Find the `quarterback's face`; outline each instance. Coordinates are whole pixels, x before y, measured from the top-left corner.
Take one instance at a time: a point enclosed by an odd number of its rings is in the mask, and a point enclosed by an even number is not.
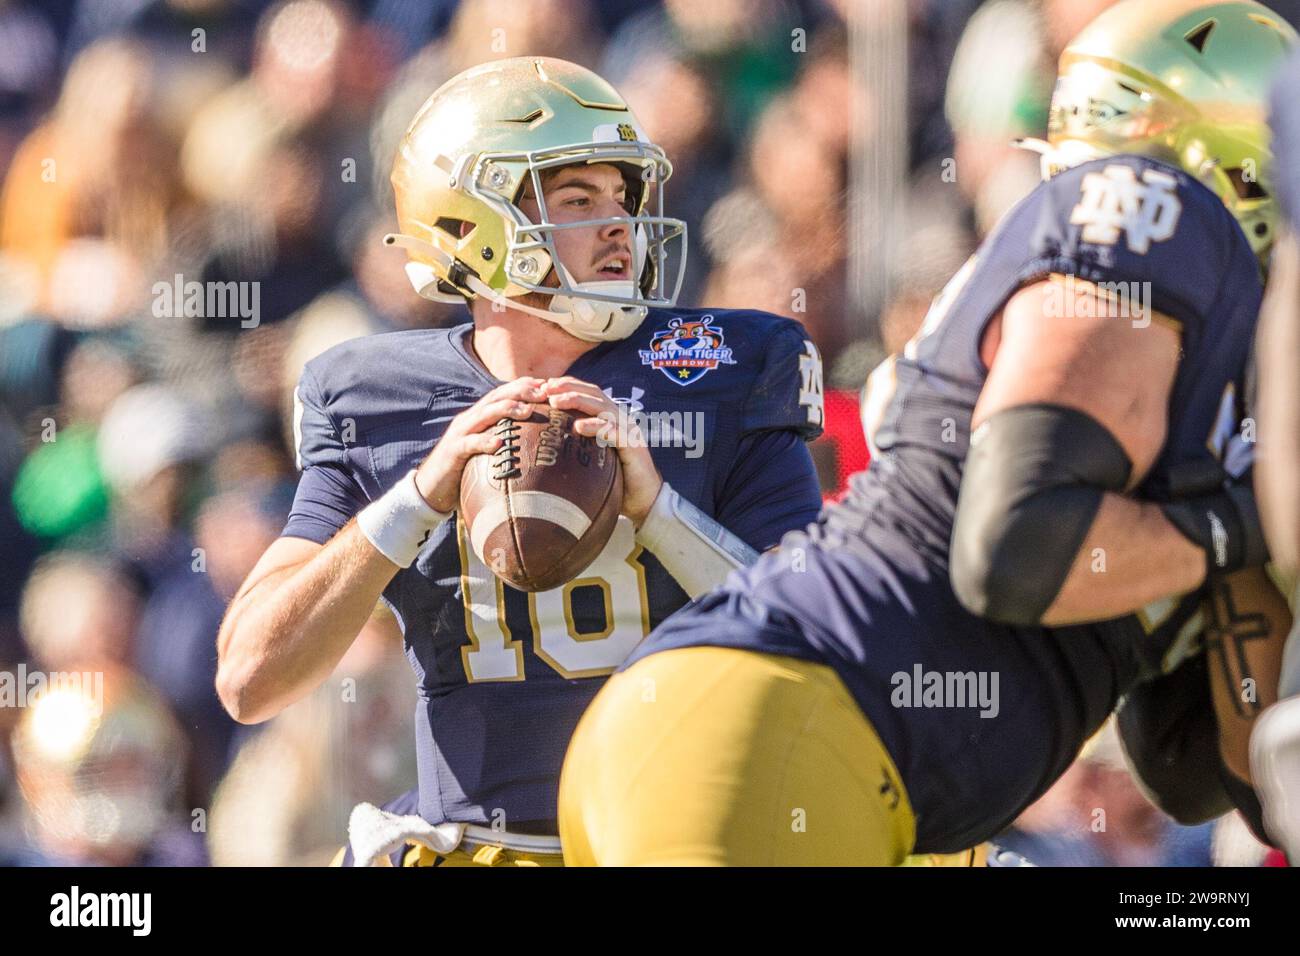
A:
[[[547,217],[551,223],[561,224],[629,215],[629,198],[624,177],[616,166],[609,164],[580,164],[562,167],[542,181]],[[632,278],[632,233],[626,221],[580,228],[554,230],[553,235],[559,258],[576,282],[607,280],[627,280]],[[538,207],[530,188],[519,202],[520,209],[534,222],[540,221]],[[547,280],[548,285],[558,285],[553,274]]]

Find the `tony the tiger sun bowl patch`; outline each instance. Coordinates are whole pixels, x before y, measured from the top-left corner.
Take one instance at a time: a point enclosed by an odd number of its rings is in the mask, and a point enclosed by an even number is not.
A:
[[[736,364],[730,347],[725,346],[723,331],[711,325],[712,315],[705,315],[698,319],[672,318],[666,327],[654,333],[647,349],[639,350],[642,363],[660,370],[671,380],[681,385],[688,385],[722,364]]]

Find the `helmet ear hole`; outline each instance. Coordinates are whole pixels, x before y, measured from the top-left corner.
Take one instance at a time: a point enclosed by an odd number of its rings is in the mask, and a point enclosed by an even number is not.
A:
[[[455,240],[458,241],[470,235],[478,225],[470,221],[449,217],[439,217],[433,225]]]
[[[1246,177],[1243,167],[1234,167],[1224,171],[1231,183],[1239,199],[1267,199],[1269,194],[1262,187],[1254,176]]]

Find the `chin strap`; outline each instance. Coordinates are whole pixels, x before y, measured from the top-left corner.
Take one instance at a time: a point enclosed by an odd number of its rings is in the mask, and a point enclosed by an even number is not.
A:
[[[550,307],[553,313],[572,317],[575,324],[561,323],[572,334],[590,341],[625,338],[632,333],[648,312],[644,306],[618,305],[610,301],[598,301],[565,295],[558,292],[552,296]],[[569,289],[594,294],[609,293],[615,299],[629,299],[636,293],[635,280],[598,280],[586,282],[577,282],[567,268],[557,261],[556,265]],[[593,338],[582,332],[598,327],[600,331],[592,333]]]
[[[385,245],[400,247],[413,252],[417,252],[440,263],[454,279],[454,284],[468,289],[474,293],[507,308],[554,320],[554,314],[507,298],[498,293],[458,262],[455,258],[431,243],[413,236],[392,233],[384,235]],[[418,262],[407,262],[406,272],[418,294],[431,300],[444,302],[459,301],[459,297],[446,295],[438,289],[439,278],[431,265]]]
[[[550,309],[540,309],[504,296],[489,286],[452,256],[431,243],[413,236],[392,233],[384,235],[384,243],[419,253],[440,263],[454,279],[453,283],[506,308],[530,314],[557,324],[579,339],[594,342],[626,338],[642,321],[647,311],[645,306],[622,306],[564,295],[558,289],[552,296]],[[438,288],[439,278],[431,265],[408,260],[405,267],[408,278],[419,295],[437,302],[458,302],[461,298],[443,293]],[[628,292],[636,288],[633,280],[598,281],[585,283],[573,283],[571,274],[557,263],[571,289],[586,292]],[[598,324],[599,328],[584,327]]]
[[[1052,152],[1053,148],[1050,143],[1043,139],[1030,137],[1021,137],[1012,140],[1012,147],[1022,149],[1042,155]]]
[[[1067,140],[1056,146],[1045,140],[1029,137],[1024,137],[1012,140],[1012,146],[1038,154],[1042,179],[1047,180],[1064,170],[1104,155],[1094,148],[1075,140]]]

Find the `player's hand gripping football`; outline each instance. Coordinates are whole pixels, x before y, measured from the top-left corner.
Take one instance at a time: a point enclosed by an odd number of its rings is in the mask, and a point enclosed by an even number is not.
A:
[[[503,418],[526,419],[532,412],[530,403],[543,403],[547,400],[542,390],[545,379],[523,377],[496,387],[454,418],[439,441],[417,469],[415,481],[420,494],[433,509],[447,513],[456,510],[459,501],[462,472],[466,463],[477,454],[493,454],[502,442],[499,436],[487,430]]]
[[[589,416],[575,420],[574,428],[577,432],[617,448],[623,471],[624,492],[621,512],[639,529],[659,494],[663,481],[655,465],[644,437],[632,416],[619,415],[619,406],[596,385],[569,376],[548,379],[542,387],[547,401],[555,408]]]

